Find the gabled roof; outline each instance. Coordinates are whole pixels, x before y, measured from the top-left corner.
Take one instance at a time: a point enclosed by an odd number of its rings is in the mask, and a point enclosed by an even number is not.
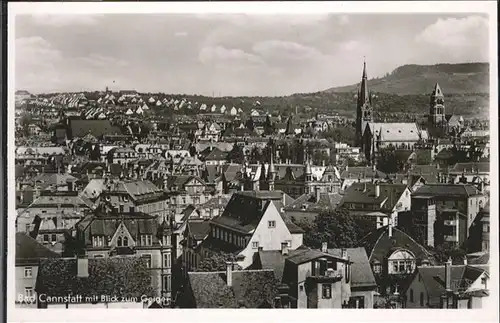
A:
[[[362,246],[357,248],[347,248],[346,250],[350,261],[352,262],[351,267],[351,287],[355,288],[358,287],[375,287],[377,286],[366,251]],[[341,257],[341,249],[337,248],[338,249],[328,249],[328,253],[330,253],[338,257]]]
[[[32,264],[36,264],[43,259],[50,258],[57,258],[61,256],[41,244],[31,237],[23,233],[18,232],[15,237],[16,243],[15,260],[16,266],[28,265]]]
[[[341,203],[362,203],[366,204],[371,203],[379,205],[384,201],[383,209],[392,210],[405,192],[408,186],[404,184],[372,183],[353,183],[345,192]],[[375,188],[378,184],[379,188],[379,197],[375,196]]]
[[[188,229],[193,238],[197,240],[202,240],[206,238],[210,232],[211,229],[209,221],[197,220],[188,220],[187,223]]]
[[[429,305],[434,306],[439,304],[441,295],[445,292],[445,266],[419,266],[416,275],[419,275],[427,293],[429,300]],[[451,265],[451,289],[456,292],[463,292],[470,287],[472,283],[480,277],[485,271],[485,270],[478,267],[465,265]]]
[[[192,272],[188,273],[189,285],[193,294],[196,308],[237,308],[242,307],[249,308],[272,307],[274,303],[274,299],[278,296],[278,283],[275,278],[272,270],[247,270],[243,271],[232,271],[232,285],[228,286],[226,282],[226,272]]]

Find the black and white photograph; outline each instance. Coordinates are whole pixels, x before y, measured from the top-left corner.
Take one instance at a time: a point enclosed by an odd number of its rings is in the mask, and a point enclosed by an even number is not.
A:
[[[41,316],[53,309],[78,309],[83,320],[89,309],[181,310],[186,309],[450,309],[487,311],[487,304],[498,304],[498,217],[490,217],[490,207],[498,215],[497,141],[497,97],[496,10],[494,2],[480,2],[474,11],[442,4],[449,12],[412,10],[397,12],[333,10],[267,12],[243,9],[229,11],[173,10],[108,11],[126,3],[100,10],[100,3],[85,4],[96,12],[53,4],[54,9],[9,9],[9,183],[9,301],[18,315],[39,308]]]

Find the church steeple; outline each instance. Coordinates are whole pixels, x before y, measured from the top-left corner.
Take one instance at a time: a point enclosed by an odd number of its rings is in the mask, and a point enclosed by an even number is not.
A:
[[[363,69],[362,78],[360,86],[358,90],[357,101],[356,131],[356,140],[359,147],[363,146],[362,140],[363,132],[367,123],[373,121],[372,112],[372,102],[370,93],[368,87],[368,82],[366,66],[366,60],[363,63]]]
[[[444,95],[438,83],[436,83],[430,97],[429,122],[431,126],[438,126],[444,122],[445,116]]]

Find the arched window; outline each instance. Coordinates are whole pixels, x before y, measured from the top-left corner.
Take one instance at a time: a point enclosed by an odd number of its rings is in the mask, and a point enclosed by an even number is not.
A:
[[[389,274],[412,274],[416,267],[415,258],[413,254],[407,250],[400,249],[393,252],[390,256],[388,260],[388,270]]]
[[[123,246],[128,246],[128,237],[124,237],[123,240]]]
[[[122,246],[122,238],[120,237],[118,237],[117,242],[117,246],[120,246],[118,247]]]

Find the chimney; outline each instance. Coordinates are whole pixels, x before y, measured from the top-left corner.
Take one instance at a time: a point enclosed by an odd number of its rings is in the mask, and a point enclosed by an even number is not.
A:
[[[377,183],[375,186],[375,197],[379,197],[380,195],[380,185]]]
[[[74,189],[74,185],[72,180],[69,179],[66,181],[67,185],[68,191],[72,192]]]
[[[393,226],[391,217],[389,217],[388,220],[388,235],[391,239],[393,235]]]
[[[463,263],[464,265],[468,265],[468,263],[467,256],[464,256]]]
[[[451,292],[451,271],[452,261],[450,257],[447,262],[445,264],[445,288],[447,292]]]
[[[328,243],[326,242],[324,242],[322,243],[321,252],[326,253],[327,253],[328,245]]]
[[[342,259],[343,259],[347,260],[348,258],[347,249],[343,248],[341,248],[341,255]]]
[[[226,278],[227,286],[232,286],[232,277],[233,263],[231,262],[226,262]]]
[[[88,259],[86,258],[77,258],[77,277],[81,278],[85,278],[89,276],[88,261]]]

